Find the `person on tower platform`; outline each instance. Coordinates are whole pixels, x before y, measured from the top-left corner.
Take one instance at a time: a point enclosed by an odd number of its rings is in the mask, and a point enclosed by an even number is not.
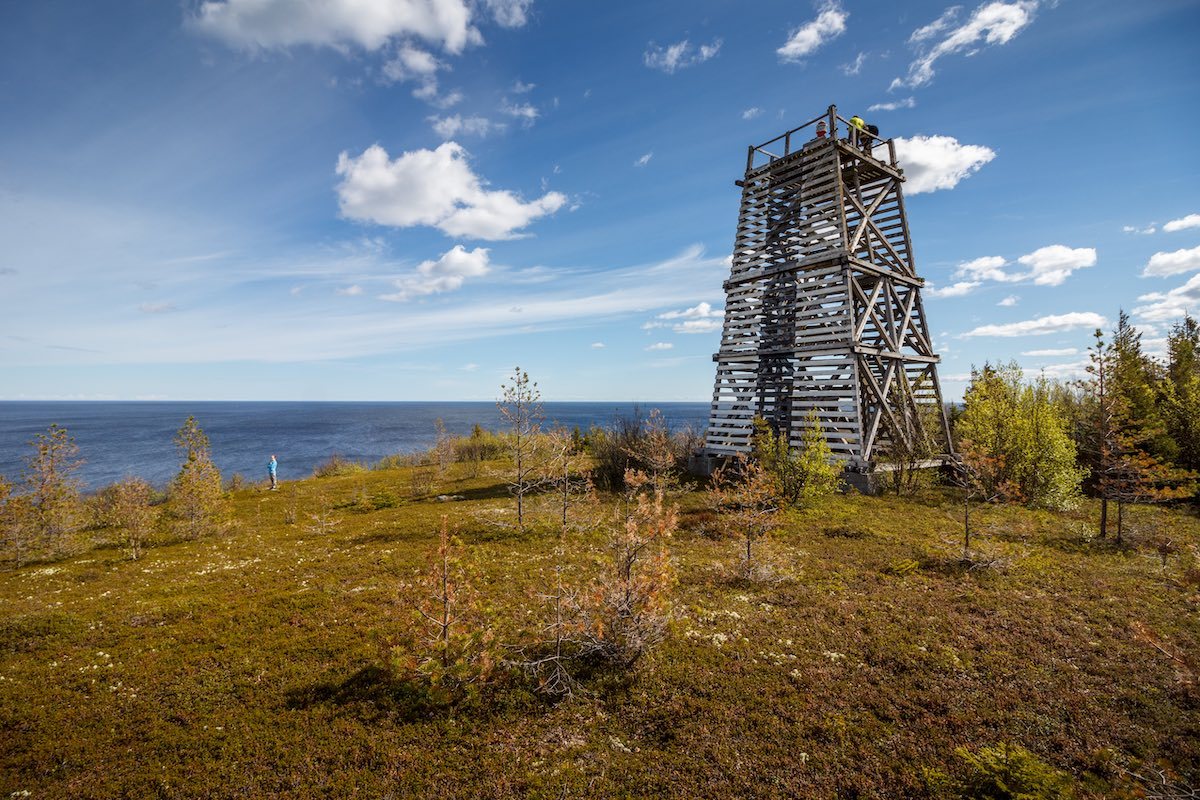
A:
[[[863,139],[862,133],[866,130],[866,122],[858,115],[856,114],[851,117],[849,121],[851,137],[850,138],[851,144],[861,146]]]

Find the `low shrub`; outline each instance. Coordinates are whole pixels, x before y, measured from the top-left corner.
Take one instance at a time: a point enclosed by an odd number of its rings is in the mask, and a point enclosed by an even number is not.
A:
[[[491,431],[486,430],[477,424],[469,437],[456,437],[452,442],[454,461],[462,463],[468,463],[501,459],[507,454],[508,446],[503,437]]]
[[[347,459],[335,453],[330,459],[314,468],[313,477],[318,478],[339,477],[359,474],[369,471],[365,464]]]

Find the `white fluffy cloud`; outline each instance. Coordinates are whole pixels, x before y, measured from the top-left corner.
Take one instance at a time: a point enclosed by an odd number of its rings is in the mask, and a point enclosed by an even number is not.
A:
[[[762,115],[763,111],[760,107],[752,107],[742,111],[742,119],[747,120],[753,119]]]
[[[906,174],[906,193],[915,194],[953,188],[961,181],[995,158],[995,152],[986,146],[961,144],[954,138],[940,135],[930,136],[919,135],[911,138],[897,137],[895,141],[898,159]]]
[[[672,343],[664,342],[657,342],[646,347],[645,350],[650,351],[663,351],[673,349],[674,345]]]
[[[715,331],[721,328],[725,312],[720,308],[713,308],[708,302],[701,302],[695,306],[679,311],[669,311],[659,315],[653,320],[643,324],[643,329],[647,330],[670,327],[675,333],[684,334],[701,334]]]
[[[1122,227],[1122,231],[1126,233],[1133,233],[1143,235],[1150,235],[1157,232],[1155,225],[1151,224],[1151,225],[1141,228],[1134,226],[1126,225]]]
[[[251,48],[284,48],[299,45],[339,47],[357,46],[370,51],[378,50],[394,39],[419,37],[452,53],[460,53],[466,45],[483,41],[471,21],[471,9],[463,0],[304,0],[205,0],[190,21],[195,27],[236,47]],[[496,5],[523,5],[519,0],[497,0]]]
[[[1018,257],[1018,262],[1028,268],[1028,272],[1020,276],[1020,279],[1032,278],[1034,284],[1038,285],[1059,286],[1076,270],[1094,266],[1098,257],[1095,248],[1071,248],[1058,244],[1041,247],[1032,253]]]
[[[868,107],[868,111],[874,112],[881,111],[887,112],[902,109],[910,109],[916,107],[916,101],[914,97],[910,96],[901,100],[892,102],[874,104]]]
[[[449,140],[460,134],[486,136],[494,130],[504,130],[505,124],[494,123],[486,118],[478,116],[470,116],[466,117],[456,114],[445,117],[432,116],[427,118],[434,130],[444,139]]]
[[[1171,220],[1163,225],[1164,232],[1174,232],[1196,227],[1200,227],[1200,214],[1189,214],[1179,219]]]
[[[845,31],[849,14],[835,2],[827,2],[821,8],[817,17],[792,31],[784,45],[776,50],[781,62],[796,62],[804,59],[828,42],[842,35]]]
[[[559,210],[567,202],[564,195],[553,191],[527,203],[511,191],[485,189],[483,181],[471,170],[465,150],[455,142],[447,142],[434,149],[405,152],[392,161],[382,146],[373,145],[355,158],[344,152],[339,155],[336,171],[342,179],[336,188],[341,212],[345,218],[397,227],[432,226],[451,236],[494,240],[515,238],[520,230],[536,219]]]
[[[460,288],[468,277],[479,277],[489,272],[489,251],[483,247],[468,251],[462,245],[457,245],[436,260],[427,260],[418,265],[414,274],[397,279],[394,283],[397,292],[381,295],[381,299],[400,302],[416,297],[456,290]]]
[[[686,39],[665,47],[651,43],[643,57],[644,64],[648,67],[658,69],[670,74],[680,69],[700,64],[716,56],[722,45],[722,40],[718,39],[709,44],[695,47]]]
[[[1200,275],[1194,275],[1184,284],[1165,293],[1150,293],[1137,298],[1148,304],[1135,307],[1132,312],[1143,320],[1150,322],[1163,322],[1175,319],[1185,314],[1194,311],[1200,303]]]
[[[599,341],[591,343],[590,347],[593,349],[603,349],[607,346],[604,342]]]
[[[990,280],[1006,282],[1014,279],[1007,274],[1002,269],[1007,262],[1002,256],[987,256],[977,258],[959,265],[955,273],[955,277],[965,277],[977,280]]]
[[[648,153],[644,154],[634,161],[634,166],[639,167],[643,167],[647,165],[652,159],[653,155],[652,151]]]
[[[1003,257],[997,256],[982,257],[960,264],[954,276],[974,280],[990,280],[1000,282],[1032,281],[1036,285],[1059,286],[1075,271],[1096,265],[1097,255],[1095,248],[1071,248],[1058,243],[1040,248],[1017,259],[1017,263],[1026,268],[1022,271],[1010,272],[1004,268],[1009,264]]]
[[[996,305],[1003,307],[1011,307],[1016,306],[1020,298],[1016,295],[1008,295],[999,301]]]
[[[979,281],[964,281],[940,288],[930,288],[926,290],[927,296],[938,298],[965,296],[981,285]]]
[[[989,45],[1003,45],[1033,21],[1039,0],[1017,0],[1010,2],[995,0],[978,7],[963,24],[957,24],[961,6],[951,6],[935,21],[914,31],[909,40],[919,54],[911,64],[906,77],[893,79],[890,89],[905,87],[916,88],[929,83],[935,77],[934,65],[940,58],[965,51],[969,55]]]
[[[1081,328],[1102,328],[1108,323],[1104,317],[1094,312],[1070,312],[1065,314],[1047,316],[1013,323],[983,325],[961,335],[965,337],[987,336],[998,337],[1013,337],[1051,334]]]
[[[1193,271],[1200,270],[1200,246],[1189,249],[1182,249],[1171,252],[1157,252],[1152,255],[1142,273],[1142,277],[1161,276],[1169,276]]]

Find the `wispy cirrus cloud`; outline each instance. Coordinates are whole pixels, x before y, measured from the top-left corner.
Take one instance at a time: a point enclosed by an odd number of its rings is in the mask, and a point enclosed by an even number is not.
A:
[[[982,325],[961,335],[965,337],[1013,337],[1045,335],[1084,328],[1102,328],[1107,325],[1107,319],[1095,312],[1071,312],[1064,314],[1050,315],[1034,319],[1010,323]]]
[[[859,52],[853,61],[847,64],[843,64],[840,68],[844,75],[851,76],[855,76],[859,74],[866,60],[867,56],[866,52]]]
[[[648,67],[672,74],[679,70],[703,63],[717,56],[722,46],[722,39],[715,39],[711,43],[695,46],[688,39],[670,45],[660,46],[651,42],[643,56],[643,63]]]
[[[494,131],[504,131],[506,127],[503,123],[496,123],[482,116],[463,116],[457,114],[444,117],[432,116],[426,118],[435,132],[439,134],[444,140],[451,140],[460,134],[485,137]]]
[[[1051,348],[1049,349],[1041,349],[1026,351],[1021,353],[1022,356],[1033,357],[1060,357],[1064,356],[1075,355],[1079,353],[1078,348]]]
[[[868,111],[875,112],[887,112],[902,109],[910,109],[916,107],[916,102],[915,97],[910,96],[901,100],[891,102],[879,103],[874,104],[868,107]]]
[[[671,311],[660,314],[654,319],[643,324],[642,329],[647,330],[670,327],[675,333],[686,334],[699,334],[712,332],[721,329],[724,317],[724,311],[720,308],[714,308],[707,302],[702,302],[694,306],[683,310]]]
[[[936,20],[915,30],[908,40],[917,52],[916,58],[911,62],[906,76],[894,78],[889,89],[921,87],[931,82],[935,75],[935,66],[938,61],[948,56],[960,53],[972,54],[986,47],[1006,44],[1033,21],[1039,4],[1038,0],[1017,0],[1010,2],[995,0],[977,7],[966,21],[959,23],[962,6],[951,6]]]

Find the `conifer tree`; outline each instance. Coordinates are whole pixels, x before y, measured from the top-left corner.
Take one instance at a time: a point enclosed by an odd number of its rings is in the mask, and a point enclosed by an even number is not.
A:
[[[1082,385],[1091,400],[1090,441],[1090,466],[1101,505],[1098,533],[1101,538],[1107,535],[1109,501],[1117,502],[1117,544],[1122,543],[1124,531],[1124,506],[1129,503],[1158,502],[1180,496],[1184,492],[1176,486],[1189,477],[1162,462],[1145,450],[1150,435],[1142,421],[1133,417],[1127,393],[1114,389],[1113,378],[1116,362],[1115,345],[1106,345],[1101,329],[1094,332],[1095,342],[1089,350],[1091,378]]]
[[[1145,450],[1161,460],[1175,461],[1178,456],[1178,445],[1168,434],[1162,411],[1161,397],[1164,380],[1162,365],[1144,353],[1141,342],[1142,334],[1130,322],[1128,314],[1122,310],[1114,330],[1110,352],[1111,365],[1110,390],[1120,397],[1128,424],[1137,426],[1139,438],[1143,441]]]
[[[426,570],[412,583],[402,587],[402,601],[411,613],[401,621],[403,645],[393,649],[399,667],[425,684],[436,699],[449,702],[464,694],[474,694],[491,679],[497,662],[495,643],[488,612],[478,588],[479,579],[473,563],[466,557],[461,541],[451,534],[447,516],[442,515],[438,545],[430,555]]]
[[[66,536],[77,529],[82,509],[78,481],[73,474],[83,462],[78,456],[80,450],[65,428],[53,423],[45,433],[37,435],[32,443],[35,452],[28,458],[25,476],[30,516],[28,522],[39,544],[48,555],[56,555],[64,549]]]
[[[502,387],[502,396],[497,405],[509,428],[509,448],[515,471],[509,484],[510,491],[516,499],[518,524],[519,530],[523,532],[525,525],[525,497],[541,485],[541,469],[544,461],[539,442],[544,415],[540,392],[536,383],[530,380],[528,373],[516,367],[512,376]]]
[[[227,520],[229,509],[222,489],[221,474],[212,460],[208,438],[200,428],[194,417],[189,416],[176,435],[175,442],[184,455],[184,460],[178,473],[171,484],[169,495],[171,511],[178,521],[183,535],[188,538],[194,538],[203,534],[214,532]]]
[[[1177,448],[1177,463],[1184,468],[1195,471],[1200,469],[1200,324],[1187,314],[1182,321],[1174,325],[1168,336],[1168,354],[1167,375],[1164,385],[1164,415],[1167,431]]]
[[[638,470],[627,470],[624,479],[626,490],[623,518],[609,532],[609,560],[603,574],[593,585],[585,607],[588,634],[592,650],[623,669],[631,669],[645,652],[665,637],[670,605],[669,591],[674,577],[668,545],[677,525],[677,507],[665,503],[665,491],[661,488],[650,489],[653,480]]]
[[[778,480],[760,460],[740,457],[730,463],[718,468],[713,476],[709,494],[710,502],[717,512],[725,534],[739,543],[735,573],[739,579],[755,582],[771,577],[771,571],[755,549],[778,528],[779,513],[786,500],[780,493]]]

